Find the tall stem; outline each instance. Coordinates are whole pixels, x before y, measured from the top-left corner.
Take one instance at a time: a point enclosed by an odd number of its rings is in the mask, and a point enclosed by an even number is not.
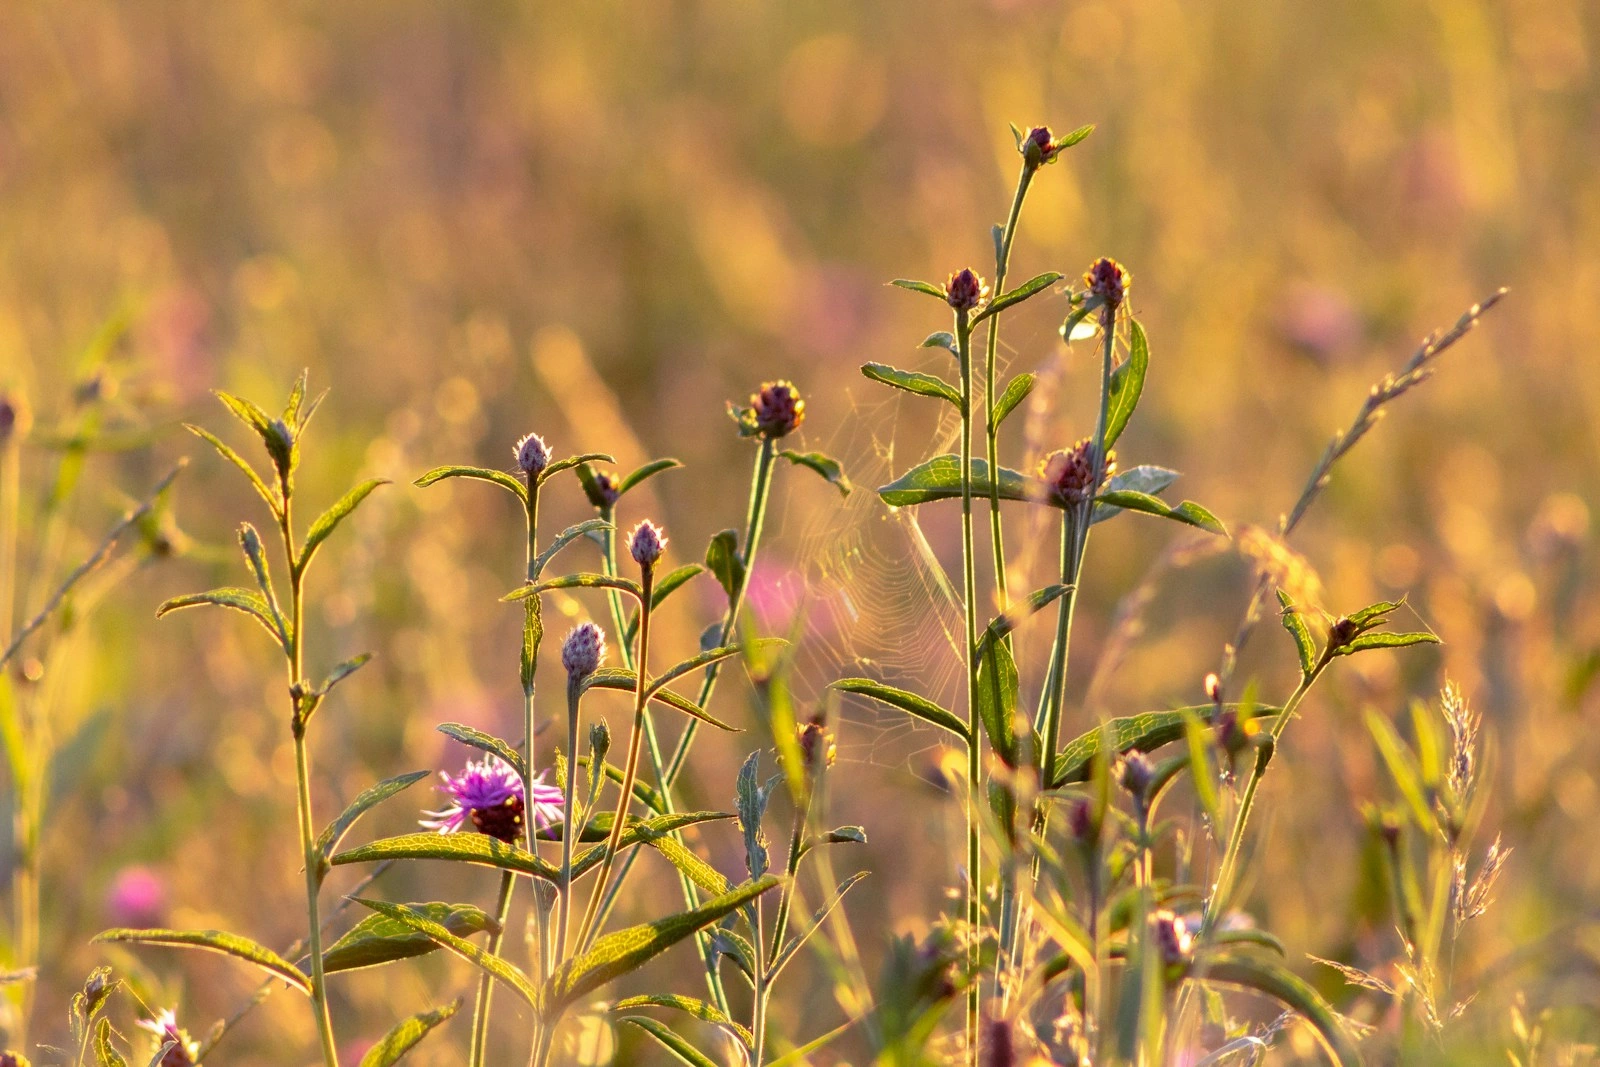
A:
[[[607,886],[631,805],[633,789],[636,782],[648,691],[648,653],[652,616],[651,604],[654,581],[654,562],[642,566],[641,581],[639,647],[637,661],[634,717],[615,817],[607,842],[598,878],[581,924],[577,944],[579,952],[585,950],[597,931],[599,906]]]
[[[968,746],[966,919],[968,927],[968,966],[969,982],[965,1028],[968,1062],[977,1063],[980,996],[979,984],[981,907],[980,894],[981,848],[978,807],[982,800],[981,763],[981,726],[977,711],[977,611],[972,496],[972,438],[973,382],[970,329],[967,310],[959,310],[954,314],[961,376],[961,461],[963,577],[968,721]]]
[[[764,1060],[764,1050],[766,1034],[766,1020],[770,988],[768,981],[768,967],[763,939],[762,900],[758,896],[754,903],[754,921],[752,925],[755,953],[752,1002],[753,1067],[762,1067]]]
[[[312,1001],[318,1027],[325,1067],[339,1067],[338,1057],[327,996],[324,970],[319,896],[322,877],[322,858],[317,849],[310,786],[310,764],[304,715],[306,708],[303,697],[304,605],[303,585],[304,574],[294,546],[289,487],[284,483],[280,528],[287,558],[290,581],[292,638],[289,651],[289,678],[292,708],[291,720],[296,762],[298,815],[307,898],[308,947],[311,963]]]
[[[575,785],[577,774],[576,754],[578,742],[580,688],[577,679],[571,679],[568,685],[568,744],[569,758],[565,786],[563,814],[561,873],[557,888],[559,902],[552,965],[558,967],[565,957],[570,920],[572,888],[571,884],[573,843],[583,824],[575,815]],[[602,768],[590,767],[595,782],[601,781]]]
[[[488,1027],[494,987],[494,979],[485,971],[480,977],[475,997],[473,1023],[470,1051],[470,1067],[484,1067],[488,1036]],[[486,947],[489,956],[499,956],[502,947],[515,883],[515,873],[507,871],[502,873],[495,914],[498,929],[490,935]]]
[[[986,343],[985,401],[986,413],[986,456],[989,474],[990,504],[989,512],[992,554],[999,611],[1004,612],[1009,609],[1009,601],[998,476],[998,441],[996,369],[1000,314],[989,315]],[[1003,229],[997,255],[994,291],[997,296],[1004,293],[1011,249],[1023,203],[1035,169],[1024,160],[1019,177],[1012,205]],[[1005,639],[1009,646],[1010,634]]]

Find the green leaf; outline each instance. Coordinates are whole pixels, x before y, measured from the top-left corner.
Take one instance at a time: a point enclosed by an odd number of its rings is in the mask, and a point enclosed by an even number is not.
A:
[[[638,601],[643,600],[643,590],[638,582],[630,579],[594,573],[577,573],[528,584],[512,591],[501,598],[503,602],[519,601],[553,590],[578,588],[615,589],[628,594]]]
[[[525,782],[528,777],[528,771],[520,753],[504,740],[472,727],[460,723],[448,722],[435,727],[438,731],[464,744],[495,755],[511,766]]]
[[[1309,677],[1316,666],[1317,655],[1314,642],[1301,612],[1293,603],[1289,595],[1280,588],[1276,593],[1281,606],[1281,617],[1283,626],[1295,643],[1303,677]]]
[[[668,1026],[658,1020],[643,1016],[626,1016],[618,1022],[636,1027],[654,1038],[680,1061],[690,1067],[718,1067],[714,1060],[700,1052]]]
[[[840,883],[828,901],[814,912],[811,924],[800,934],[789,941],[774,958],[768,972],[767,978],[769,982],[775,980],[808,940],[822,925],[829,915],[842,901],[847,892],[868,875],[868,871],[860,871],[848,877]]]
[[[372,653],[362,653],[343,661],[334,667],[328,676],[312,691],[315,696],[325,696],[337,684],[358,670],[373,658]]]
[[[974,323],[993,316],[1035,295],[1061,279],[1063,275],[1058,272],[1051,271],[1038,275],[996,298],[975,317]]]
[[[1140,465],[1115,475],[1107,482],[1106,491],[1134,490],[1149,495],[1158,495],[1172,484],[1180,476],[1178,472],[1155,465]],[[1121,513],[1123,509],[1097,502],[1092,513],[1091,524],[1105,521]]]
[[[944,728],[970,744],[971,740],[966,724],[953,713],[925,698],[868,678],[848,678],[835,681],[829,687],[845,692],[865,696],[901,710],[925,721]]]
[[[372,914],[363,919],[324,952],[324,972],[358,970],[430,953],[439,947],[437,942],[407,923],[382,914]],[[407,907],[439,924],[459,938],[489,930],[498,932],[500,924],[481,909],[473,905],[431,902],[407,904]]]
[[[486,481],[497,485],[514,494],[520,500],[526,503],[527,491],[522,482],[515,477],[502,471],[470,466],[451,465],[434,468],[416,480],[414,484],[418,487],[425,488],[447,478],[465,478]]]
[[[1202,981],[1223,983],[1252,989],[1275,999],[1307,1020],[1318,1034],[1330,1055],[1340,1067],[1360,1067],[1362,1060],[1354,1043],[1341,1024],[1336,1013],[1309,985],[1278,962],[1234,952],[1223,952],[1202,957],[1191,966],[1190,977]]]
[[[408,906],[361,898],[351,898],[381,915],[387,916],[423,933],[453,953],[474,964],[510,988],[532,1008],[539,1009],[539,993],[527,976],[517,968],[479,946],[454,935],[440,923]]]
[[[667,706],[724,731],[738,733],[742,730],[711,715],[690,699],[672,691],[663,689],[653,689],[647,695],[650,700]],[[636,672],[623,668],[606,668],[590,675],[582,684],[582,692],[594,688],[617,691],[637,692]]]
[[[1368,711],[1365,716],[1367,726],[1398,789],[1410,809],[1418,827],[1425,830],[1434,825],[1436,821],[1424,791],[1417,765],[1411,753],[1387,719],[1373,711]]]
[[[885,504],[894,507],[902,507],[942,500],[961,499],[960,458],[955,455],[947,454],[935,457],[913,468],[894,481],[877,489],[878,494]],[[1000,467],[999,497],[1005,500],[1040,502],[1042,494],[1030,491],[1030,480],[1019,472]],[[987,465],[984,460],[975,458],[972,464],[972,497],[989,497],[991,491]]]
[[[252,485],[268,506],[272,514],[276,517],[281,513],[281,506],[275,490],[268,487],[267,483],[259,476],[252,466],[221,440],[203,428],[196,425],[185,423],[185,428],[195,435],[208,443],[225,459],[232,463],[246,475]]]
[[[128,1062],[115,1047],[113,1039],[114,1032],[109,1019],[101,1018],[96,1028],[94,1046],[98,1067],[128,1067]]]
[[[1208,754],[1208,746],[1203,723],[1195,714],[1187,711],[1183,713],[1187,745],[1187,761],[1197,797],[1213,828],[1222,827],[1220,799]]]
[[[944,399],[959,409],[961,397],[955,387],[936,375],[899,369],[881,363],[869,362],[861,366],[861,373],[869,379],[921,396]]]
[[[550,463],[537,477],[538,484],[542,484],[558,474],[574,468],[582,469],[586,465],[593,462],[615,463],[615,457],[605,453],[583,453]]]
[[[853,488],[851,483],[837,460],[823,453],[815,451],[802,453],[792,450],[781,450],[778,455],[796,465],[805,467],[816,473],[839,490],[842,496],[848,497]]]
[[[736,780],[736,796],[739,820],[745,848],[747,868],[752,878],[761,878],[769,868],[767,840],[762,824],[770,797],[772,782],[763,786],[759,774],[761,751],[757,750],[749,755],[742,765]]]
[[[628,997],[613,1004],[608,1010],[612,1012],[627,1011],[647,1007],[661,1007],[683,1012],[701,1021],[728,1028],[749,1046],[753,1046],[753,1038],[748,1029],[730,1018],[715,1006],[693,997],[673,994],[655,994]]]
[[[1095,124],[1087,124],[1076,129],[1064,136],[1057,138],[1058,149],[1064,150],[1080,143],[1090,135],[1095,129]]]
[[[1398,648],[1427,643],[1440,643],[1439,636],[1425,632],[1399,633],[1380,632],[1361,634],[1348,643],[1333,649],[1332,654],[1336,656],[1348,655],[1361,651],[1378,648]]]
[[[712,932],[710,940],[713,948],[719,957],[728,957],[753,985],[755,952],[753,945],[744,936],[729,928],[722,927]]]
[[[946,295],[943,289],[928,282],[908,279],[895,279],[889,284],[905,289],[934,297],[942,301],[946,299]]]
[[[1112,373],[1109,385],[1105,445],[1110,450],[1125,429],[1138,403],[1147,373],[1149,360],[1148,342],[1144,330],[1137,320],[1131,320],[1130,357]]]
[[[234,416],[257,432],[282,478],[287,479],[293,468],[295,452],[287,425],[275,421],[263,410],[252,402],[217,390],[215,394]]]
[[[278,620],[274,619],[269,606],[263,597],[251,591],[235,587],[225,587],[201,593],[183,595],[169,599],[158,607],[155,617],[160,618],[173,611],[206,604],[221,606],[245,613],[255,618],[280,645],[287,651],[293,641],[293,632],[283,633],[278,630]]]
[[[415,771],[386,779],[363,791],[322,833],[317,842],[317,852],[326,860],[340,844],[343,838],[363,814],[378,804],[396,795],[430,775],[430,771]]]
[[[1006,385],[995,405],[992,420],[993,425],[997,427],[1030,395],[1037,382],[1037,376],[1032,372],[1023,372],[1014,376]],[[959,395],[957,401],[959,407]]]
[[[311,986],[305,974],[275,952],[253,941],[238,935],[216,930],[185,931],[165,929],[134,929],[118,928],[102,932],[93,939],[97,943],[126,943],[195,948],[232,956],[251,963],[309,995]]]
[[[689,911],[608,934],[598,939],[588,952],[562,965],[544,988],[548,1017],[554,1018],[568,1005],[622,975],[633,971],[674,944],[715,922],[780,884],[780,879],[770,875],[744,885]]]
[[[691,851],[674,836],[660,835],[648,839],[646,843],[657,850],[695,885],[714,896],[729,892],[733,887],[726,877],[705,861]]]
[[[447,1021],[456,1014],[462,1002],[458,999],[450,1004],[431,1011],[415,1014],[400,1022],[363,1056],[358,1067],[390,1067],[397,1062],[433,1030]]]
[[[1365,630],[1375,625],[1386,616],[1399,609],[1406,602],[1402,600],[1393,602],[1381,601],[1360,609],[1348,616],[1350,622],[1360,629]]]
[[[385,479],[370,479],[355,487],[320,516],[316,520],[308,532],[296,568],[303,573],[320,545],[328,538],[342,521],[349,515],[378,487],[390,483]]]
[[[726,529],[715,535],[709,542],[705,558],[705,565],[716,578],[730,601],[736,598],[746,579],[746,571],[742,557],[738,550],[738,532],[732,529]]]
[[[615,529],[610,522],[594,518],[570,526],[561,532],[534,560],[532,570],[532,577],[537,579],[551,559],[563,548],[593,531]]]
[[[938,331],[930,334],[920,343],[919,347],[926,348],[939,347],[945,349],[953,356],[959,357],[959,352],[954,335],[947,331]]]
[[[1109,490],[1096,497],[1097,503],[1172,519],[1223,536],[1227,536],[1227,529],[1214,515],[1202,506],[1191,501],[1184,501],[1176,507],[1167,504],[1158,498],[1145,493],[1129,490]]]
[[[430,859],[470,863],[540,878],[552,882],[559,878],[560,872],[556,866],[529,853],[526,849],[480,833],[458,833],[417,832],[378,840],[335,854],[329,859],[332,865],[404,859]]]
[[[982,659],[989,644],[1001,640],[1028,618],[1059,598],[1071,589],[1071,585],[1055,584],[1033,592],[1023,600],[1013,603],[1008,611],[992,620],[979,639],[978,658]]]
[[[1019,676],[1010,650],[1003,641],[996,640],[985,644],[977,674],[975,700],[979,719],[994,751],[1007,766],[1018,767],[1020,754],[1015,725],[1019,688]]]
[[[761,653],[777,647],[786,646],[789,642],[782,638],[759,638],[740,645],[727,645],[708,649],[678,663],[651,679],[646,691],[646,696],[652,699],[669,684],[679,678],[717,662],[737,656],[743,653]]]
[[[658,610],[668,596],[698,575],[705,572],[707,568],[703,564],[691,563],[677,567],[653,582],[651,594],[651,602],[652,610]],[[622,640],[626,644],[631,646],[637,633],[638,623],[638,610],[629,613]]]
[[[624,494],[655,474],[682,466],[681,462],[674,458],[662,458],[647,463],[637,468],[622,479],[617,488],[619,495]]]
[[[1102,731],[1110,735],[1115,753],[1122,754],[1132,751],[1149,752],[1184,737],[1184,714],[1189,711],[1208,724],[1213,723],[1216,712],[1214,703],[1174,710],[1150,712],[1113,719],[1080,735],[1067,744],[1058,755],[1056,775],[1051,787],[1089,780],[1089,772],[1100,750]],[[1279,708],[1261,705],[1234,704],[1229,706],[1239,715],[1257,718],[1277,715]]]

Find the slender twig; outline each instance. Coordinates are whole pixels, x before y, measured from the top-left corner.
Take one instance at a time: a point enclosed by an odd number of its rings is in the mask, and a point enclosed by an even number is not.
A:
[[[980,984],[977,980],[981,955],[981,908],[980,891],[981,851],[979,806],[982,802],[981,759],[982,729],[977,706],[977,610],[972,502],[972,450],[973,376],[969,312],[959,307],[954,313],[961,383],[961,469],[963,592],[965,624],[965,658],[968,717],[967,758],[967,858],[965,910],[967,924],[969,985],[967,993],[965,1034],[968,1063],[977,1063]]]

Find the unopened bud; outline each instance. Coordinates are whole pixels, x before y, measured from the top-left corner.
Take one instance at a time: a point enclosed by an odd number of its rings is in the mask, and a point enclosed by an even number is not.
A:
[[[637,564],[644,568],[650,568],[662,557],[666,543],[666,538],[660,528],[650,520],[644,520],[637,525],[631,535],[629,548],[631,556]]]
[[[1165,908],[1154,913],[1151,918],[1151,933],[1155,937],[1158,950],[1164,964],[1170,968],[1189,964],[1193,950],[1193,937],[1184,918]]]
[[[591,483],[585,483],[592,504],[598,508],[613,507],[621,497],[620,479],[615,473],[604,471],[595,471]]]
[[[1208,673],[1204,680],[1204,690],[1208,699],[1216,704],[1220,704],[1222,699],[1221,678],[1215,673]]]
[[[1118,776],[1119,782],[1124,789],[1137,798],[1144,800],[1154,779],[1155,767],[1149,758],[1141,752],[1131,751],[1124,755],[1120,761]]]
[[[836,760],[837,752],[834,734],[827,728],[823,715],[819,714],[797,728],[797,740],[807,773],[814,775],[820,770],[833,766]]]
[[[1101,298],[1106,309],[1113,313],[1122,303],[1131,284],[1131,273],[1111,258],[1101,258],[1094,262],[1084,276],[1084,282],[1091,293]]]
[[[1116,472],[1116,455],[1114,450],[1107,452],[1100,483],[1096,483],[1093,438],[1082,438],[1069,449],[1055,451],[1041,462],[1039,471],[1047,492],[1056,502],[1069,506],[1075,506],[1092,499],[1105,479],[1110,478]]]
[[[26,436],[32,424],[31,412],[22,394],[14,392],[0,392],[0,446],[14,438],[20,439]]]
[[[759,391],[752,395],[751,402],[756,425],[764,436],[774,439],[783,437],[795,431],[803,423],[805,415],[805,402],[793,384],[784,380],[763,383]]]
[[[570,631],[562,646],[562,663],[571,681],[581,681],[594,673],[604,663],[606,655],[605,635],[602,629],[593,622],[584,622]]]
[[[515,449],[516,460],[519,468],[523,473],[536,478],[548,465],[551,453],[544,440],[537,434],[529,433],[517,442]]]
[[[1035,168],[1053,161],[1061,150],[1051,130],[1045,126],[1038,126],[1031,129],[1021,142],[1019,148],[1029,166]]]
[[[971,311],[981,306],[988,296],[989,288],[986,282],[970,269],[964,269],[950,275],[945,286],[945,295],[949,306],[958,311]]]

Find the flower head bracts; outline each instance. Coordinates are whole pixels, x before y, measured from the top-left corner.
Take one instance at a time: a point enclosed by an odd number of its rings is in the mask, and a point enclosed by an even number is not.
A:
[[[1052,453],[1040,464],[1040,476],[1045,485],[1045,491],[1054,501],[1067,506],[1074,506],[1092,499],[1105,479],[1109,479],[1116,471],[1115,452],[1109,452],[1106,458],[1101,483],[1097,484],[1095,476],[1094,441],[1084,437],[1070,448]]]
[[[769,438],[781,438],[794,432],[803,423],[805,415],[805,402],[793,384],[785,380],[765,382],[758,392],[752,396],[752,409],[756,426],[760,433]]]
[[[548,465],[551,455],[550,449],[541,436],[530,432],[516,443],[515,453],[517,464],[520,471],[531,478],[537,478]]]
[[[605,632],[593,622],[584,622],[570,631],[564,642],[562,650],[562,662],[571,682],[580,682],[591,675],[603,665],[606,657]]]
[[[964,269],[950,275],[944,288],[945,298],[950,307],[955,310],[971,312],[977,310],[987,301],[989,294],[989,287],[986,281],[970,269]]]
[[[635,528],[630,537],[629,548],[630,554],[636,563],[645,568],[653,567],[663,554],[667,539],[660,527],[650,520],[643,520]]]
[[[158,1047],[169,1042],[177,1042],[159,1062],[159,1067],[191,1067],[198,1053],[198,1046],[176,1022],[175,1013],[172,1009],[163,1009],[152,1019],[139,1021],[137,1025],[155,1036]]]
[[[521,841],[526,803],[523,785],[513,768],[498,757],[490,754],[478,761],[469,760],[459,777],[441,771],[442,790],[452,803],[441,811],[423,812],[428,817],[420,822],[423,827],[444,834],[464,831],[470,823],[471,829],[510,843]],[[562,791],[544,783],[542,774],[531,783],[534,826],[539,830],[562,819]]]

